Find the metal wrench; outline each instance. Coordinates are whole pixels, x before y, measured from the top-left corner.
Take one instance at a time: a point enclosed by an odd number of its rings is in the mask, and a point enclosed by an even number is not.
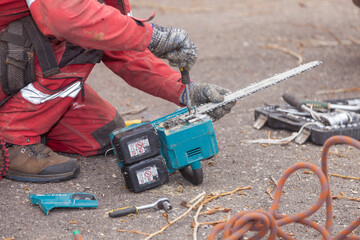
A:
[[[284,93],[282,97],[289,104],[301,111],[305,111],[311,114],[311,115],[315,120],[319,121],[328,126],[332,126],[337,125],[346,124],[354,119],[358,119],[359,118],[358,114],[354,113],[345,112],[345,111],[341,112],[325,113],[320,113],[308,107],[307,107],[305,103],[300,101],[290,94]]]
[[[150,209],[163,210],[166,212],[170,212],[172,210],[172,206],[170,202],[167,198],[162,198],[160,199],[159,199],[153,203],[137,207],[135,206],[125,207],[116,209],[109,212],[109,216],[112,217],[118,217],[125,216],[129,214],[136,214],[140,210]]]

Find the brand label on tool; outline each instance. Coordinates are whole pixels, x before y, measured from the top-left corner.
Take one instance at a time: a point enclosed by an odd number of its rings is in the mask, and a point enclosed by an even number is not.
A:
[[[142,136],[144,137],[137,138],[134,140],[127,142],[128,147],[130,155],[130,157],[133,157],[138,156],[144,154],[149,151],[150,151],[150,146],[148,138],[146,136]]]
[[[157,181],[159,177],[158,172],[156,166],[150,166],[136,171],[136,175],[139,183],[139,185],[152,183],[153,182]]]

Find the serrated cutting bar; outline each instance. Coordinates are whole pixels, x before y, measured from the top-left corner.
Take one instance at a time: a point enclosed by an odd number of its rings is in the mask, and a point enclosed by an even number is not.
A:
[[[196,107],[196,114],[204,114],[224,105],[230,102],[232,102],[245,97],[273,85],[286,80],[299,74],[305,71],[307,71],[321,64],[321,61],[312,61],[314,62],[307,63],[282,73],[276,75],[272,77],[250,85],[249,86],[231,93],[225,96],[224,101],[220,103],[207,103]]]

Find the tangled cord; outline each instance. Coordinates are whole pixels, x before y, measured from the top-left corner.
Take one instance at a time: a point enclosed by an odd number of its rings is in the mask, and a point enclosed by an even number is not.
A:
[[[5,177],[9,168],[10,162],[9,156],[8,154],[8,150],[4,141],[0,139],[0,145],[2,153],[2,164],[0,168],[0,180],[4,177]]]
[[[285,233],[280,227],[287,224],[296,222],[315,229],[322,235],[323,239],[330,240],[338,240],[345,239],[347,240],[360,239],[359,235],[347,236],[360,225],[360,217],[358,218],[335,236],[331,236],[331,232],[333,213],[331,193],[328,176],[327,158],[330,147],[335,144],[348,144],[360,150],[360,142],[349,137],[341,136],[333,136],[326,141],[323,146],[321,158],[321,169],[312,163],[302,162],[298,163],[286,170],[280,179],[276,188],[274,198],[272,205],[268,211],[261,210],[240,212],[231,217],[227,222],[218,224],[212,229],[208,237],[208,240],[216,239],[217,234],[223,231],[223,239],[235,240],[236,239],[243,239],[248,231],[256,231],[255,235],[249,239],[260,239],[270,232],[268,238],[270,240],[280,237],[284,239],[294,239]],[[294,215],[287,215],[275,213],[279,206],[282,190],[286,181],[292,173],[303,168],[312,170],[319,178],[321,186],[321,192],[317,202],[310,208]],[[317,223],[306,218],[315,213],[325,202],[326,204],[326,219],[325,228],[321,226]]]

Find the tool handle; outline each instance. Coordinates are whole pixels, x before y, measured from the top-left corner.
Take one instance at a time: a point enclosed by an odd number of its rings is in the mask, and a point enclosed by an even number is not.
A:
[[[325,109],[330,110],[330,103],[326,102],[316,101],[305,101],[303,102],[306,106],[319,109]]]
[[[126,207],[113,210],[109,212],[109,216],[112,217],[118,217],[125,216],[129,214],[134,214],[138,212],[138,210],[136,206],[132,206],[130,207]]]
[[[285,92],[282,96],[283,100],[292,106],[298,109],[298,110],[302,110],[301,107],[303,104],[303,103],[299,101],[296,97],[286,93]]]
[[[189,71],[185,70],[184,68],[180,68],[180,70],[182,78],[182,83],[185,84],[189,84],[190,82],[190,80]]]

